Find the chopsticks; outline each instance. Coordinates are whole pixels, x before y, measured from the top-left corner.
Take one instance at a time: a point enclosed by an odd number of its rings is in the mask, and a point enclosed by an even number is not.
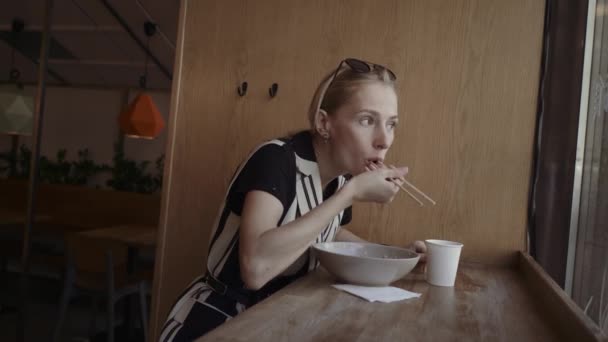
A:
[[[403,177],[396,178],[404,183],[421,196],[433,205],[436,205],[436,202],[426,194],[419,189]],[[396,179],[392,179],[391,181],[405,192],[421,206],[424,206],[424,203],[419,199],[405,187],[397,182]],[[377,167],[374,163],[370,163],[371,169],[376,169]]]
[[[392,182],[396,185],[398,186],[404,191],[413,199],[417,202],[418,202],[420,206],[424,206],[424,203],[421,201],[416,197],[413,194],[400,184],[396,182],[393,180]],[[405,181],[404,178],[402,178],[399,180]]]
[[[436,205],[436,202],[431,198],[412,184],[402,177],[398,178],[410,187],[432,204],[432,205]],[[422,201],[421,201],[417,198],[409,191],[402,185],[398,183],[393,180],[393,183],[400,187],[403,190],[411,197],[415,200],[422,206],[424,205]]]

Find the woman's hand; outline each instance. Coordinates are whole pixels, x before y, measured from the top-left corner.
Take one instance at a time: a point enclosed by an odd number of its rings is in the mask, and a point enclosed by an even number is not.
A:
[[[410,249],[414,251],[421,256],[419,260],[423,263],[426,262],[426,254],[427,250],[426,246],[423,241],[417,240],[416,240],[409,244],[406,248]]]
[[[347,185],[353,188],[353,200],[356,201],[386,203],[391,202],[400,188],[390,180],[405,176],[408,170],[407,167],[397,168],[376,167],[370,166],[367,171],[360,174],[352,178]]]

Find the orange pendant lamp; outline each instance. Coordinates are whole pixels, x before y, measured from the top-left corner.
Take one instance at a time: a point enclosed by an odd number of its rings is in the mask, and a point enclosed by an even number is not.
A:
[[[132,137],[152,139],[158,136],[165,126],[164,120],[150,95],[143,92],[136,96],[127,109],[120,114],[118,120],[121,130],[128,136]],[[147,44],[149,50],[149,39],[156,31],[156,24],[146,21],[144,24],[144,31],[148,39]],[[146,89],[147,78],[148,52],[146,54],[144,75],[140,76],[140,88]]]
[[[131,137],[145,138],[152,139],[158,136],[165,126],[164,120],[151,97],[145,93],[139,93],[131,103],[127,109],[120,114],[118,119],[119,125],[123,133]]]

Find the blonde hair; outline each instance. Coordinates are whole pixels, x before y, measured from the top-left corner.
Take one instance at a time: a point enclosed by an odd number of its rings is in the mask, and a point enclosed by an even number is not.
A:
[[[396,83],[386,68],[374,68],[368,72],[357,72],[353,70],[348,66],[344,64],[332,81],[335,70],[328,74],[323,78],[316,90],[310,104],[308,115],[311,130],[314,135],[316,133],[315,124],[315,119],[318,111],[322,109],[326,111],[330,116],[349,100],[361,85],[366,83],[379,82],[389,86],[396,91]]]

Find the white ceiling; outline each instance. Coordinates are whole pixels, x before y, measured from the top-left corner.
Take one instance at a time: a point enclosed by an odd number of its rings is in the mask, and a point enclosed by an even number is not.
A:
[[[54,0],[51,24],[53,39],[66,50],[52,49],[49,61],[49,68],[51,75],[46,79],[50,85],[92,86],[111,87],[139,87],[139,78],[144,72],[146,53],[121,25],[108,9],[105,3],[112,7],[145,46],[147,39],[143,27],[145,21],[149,20],[157,24],[158,32],[150,38],[149,49],[167,71],[168,75],[150,58],[148,64],[148,88],[161,89],[170,89],[174,58],[179,6],[179,0]],[[20,82],[34,85],[37,81],[37,64],[39,53],[39,39],[44,23],[45,0],[22,0],[20,1],[4,1],[0,11],[0,37],[4,36],[5,40],[0,40],[0,82],[5,82],[9,80],[10,65],[12,48],[8,41],[14,17],[25,21],[25,28],[17,42],[19,49],[15,54],[15,65],[21,72]]]

